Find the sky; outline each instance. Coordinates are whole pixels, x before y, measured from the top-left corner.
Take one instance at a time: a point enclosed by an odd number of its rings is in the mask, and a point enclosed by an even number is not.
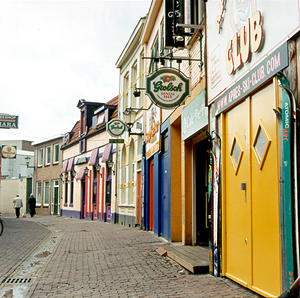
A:
[[[152,0],[129,0],[117,1],[113,0],[75,1],[46,1],[42,0],[34,1],[26,0],[20,1],[10,0],[6,1],[0,0],[0,114],[19,115],[19,122],[18,129],[0,129],[0,140],[19,140],[38,141],[71,131],[74,125],[80,116],[77,104],[80,99],[96,102],[106,102],[119,94],[119,71],[116,67],[116,63],[121,53],[140,18],[146,16]]]

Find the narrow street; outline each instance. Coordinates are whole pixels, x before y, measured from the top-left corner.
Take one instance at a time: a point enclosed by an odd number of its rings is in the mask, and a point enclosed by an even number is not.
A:
[[[168,257],[162,257],[155,250],[166,242],[151,233],[132,228],[95,221],[89,221],[53,216],[38,216],[34,218],[21,218],[17,219],[12,216],[4,215],[5,230],[0,239],[0,278],[1,282],[0,291],[0,297],[164,297],[258,297],[254,293],[225,278],[215,278],[207,274],[203,275],[195,275],[190,273]]]

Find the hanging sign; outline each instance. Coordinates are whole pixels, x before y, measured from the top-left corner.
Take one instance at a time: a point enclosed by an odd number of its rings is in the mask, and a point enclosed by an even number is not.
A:
[[[190,95],[190,83],[189,79],[184,74],[177,70],[169,68],[162,68],[146,77],[146,93],[150,98],[154,104],[161,108],[166,109],[172,109],[177,107],[184,101],[186,97]]]
[[[18,118],[19,116],[10,115],[6,114],[1,114],[0,117],[0,128],[10,129],[10,128],[14,129],[18,129]]]
[[[107,131],[111,136],[115,136],[116,137],[120,136],[125,132],[126,126],[126,125],[122,120],[118,119],[112,119],[112,120],[108,122],[106,127]]]
[[[2,158],[4,158],[11,159],[16,158],[17,152],[17,148],[16,146],[4,145],[2,147]]]

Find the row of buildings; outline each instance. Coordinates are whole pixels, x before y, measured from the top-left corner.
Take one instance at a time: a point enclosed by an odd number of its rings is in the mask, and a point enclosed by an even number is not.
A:
[[[114,98],[98,102],[78,100],[79,119],[72,129],[61,138],[35,142],[35,165],[33,190],[38,200],[38,212],[121,224],[130,227],[138,226],[172,242],[180,242],[184,245],[198,245],[211,248],[214,276],[225,276],[266,297],[277,296],[288,288],[299,274],[298,176],[297,108],[299,104],[298,64],[300,17],[298,0],[278,1],[271,5],[265,0],[234,1],[170,0],[153,0],[148,11],[138,22],[116,63],[119,73],[119,94]],[[183,83],[176,85],[179,76]]]

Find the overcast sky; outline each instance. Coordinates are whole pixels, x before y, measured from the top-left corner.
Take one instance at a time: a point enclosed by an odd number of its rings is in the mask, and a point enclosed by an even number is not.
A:
[[[146,15],[149,9],[151,0],[129,0],[117,1],[113,0],[105,1],[101,0],[87,1],[25,1],[0,1],[0,114],[4,113],[19,116],[19,129],[0,129],[0,140],[25,140],[36,141],[70,131],[75,123],[79,118],[79,111],[76,106],[80,98],[90,101],[106,102],[118,95],[118,79],[119,72],[115,64],[140,18]]]

